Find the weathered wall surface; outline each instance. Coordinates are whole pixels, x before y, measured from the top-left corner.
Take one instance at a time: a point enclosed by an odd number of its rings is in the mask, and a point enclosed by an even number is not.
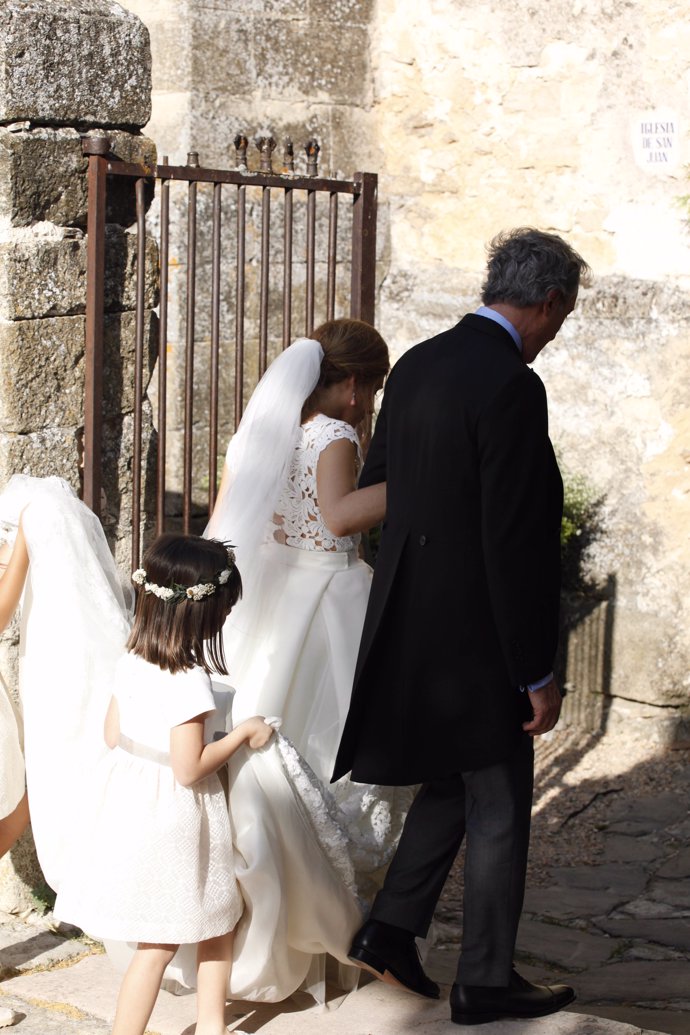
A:
[[[203,165],[234,166],[233,137],[240,131],[252,136],[269,128],[279,140],[291,135],[296,146],[315,135],[322,146],[322,169],[352,174],[352,161],[371,157],[366,112],[374,99],[368,41],[374,0],[221,0],[129,0],[123,5],[138,15],[151,31],[154,103],[151,125],[160,152],[184,163],[188,150],[199,150]]]
[[[609,584],[605,643],[598,622],[587,621],[571,635],[569,675],[573,694],[604,690],[614,698],[606,707],[608,723],[652,716],[659,738],[685,737],[676,708],[686,708],[690,662],[690,601],[686,589],[690,574],[690,416],[687,387],[690,376],[690,236],[676,198],[687,191],[686,181],[690,29],[682,5],[655,2],[555,3],[539,6],[436,0],[422,13],[415,3],[379,0],[372,29],[375,135],[384,153],[380,192],[388,207],[390,224],[379,310],[380,325],[397,350],[447,325],[477,300],[486,241],[499,229],[526,223],[561,233],[579,249],[594,269],[594,282],[561,334],[536,363],[549,391],[553,437],[568,468],[587,476],[602,502],[603,534],[590,555],[590,572],[602,584]],[[602,655],[594,668],[607,675],[592,681],[592,666],[573,665],[576,655]]]
[[[0,485],[15,473],[62,476],[79,492],[84,415],[84,374],[86,275],[86,160],[82,150],[81,133],[109,135],[113,153],[131,161],[155,161],[155,146],[138,132],[150,114],[150,58],[148,34],[142,22],[110,0],[5,0],[0,3]],[[104,382],[104,524],[120,559],[129,566],[128,539],[131,516],[131,458],[134,350],[134,287],[135,241],[125,230],[133,217],[131,199],[120,194],[108,211]],[[30,902],[30,888],[41,880],[28,836],[0,865],[0,899],[5,907]],[[0,678],[11,691],[15,691],[17,628],[11,627],[0,640]],[[153,246],[149,248],[146,298],[149,342],[155,333],[156,254]]]
[[[380,0],[364,3],[282,2],[128,0],[152,31],[154,99],[149,131],[163,149],[181,160],[192,145],[207,163],[232,164],[233,133],[253,126],[300,139],[303,125],[322,141],[326,166],[346,173],[366,167],[380,173],[378,322],[395,353],[450,324],[478,301],[486,242],[500,229],[526,223],[563,234],[581,251],[594,270],[595,284],[537,366],[550,394],[553,436],[569,469],[584,474],[603,501],[604,533],[590,557],[591,574],[606,589],[607,601],[569,635],[567,669],[575,716],[588,693],[606,722],[653,718],[646,726],[664,740],[685,736],[678,716],[686,705],[690,648],[690,546],[688,542],[690,429],[686,387],[690,370],[687,318],[690,310],[690,239],[677,198],[686,188],[690,31],[683,4],[653,0],[582,0],[527,6],[490,0]]]

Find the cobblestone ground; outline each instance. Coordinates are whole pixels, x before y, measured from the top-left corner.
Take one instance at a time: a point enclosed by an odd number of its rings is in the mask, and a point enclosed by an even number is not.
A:
[[[537,742],[535,800],[526,901],[518,938],[518,965],[529,979],[566,980],[577,989],[577,1010],[676,1035],[690,1034],[690,751],[657,753],[648,743],[611,735],[604,737],[563,730]],[[437,978],[451,983],[458,950],[462,916],[462,860],[460,856],[448,881],[437,913],[438,936],[428,964]]]

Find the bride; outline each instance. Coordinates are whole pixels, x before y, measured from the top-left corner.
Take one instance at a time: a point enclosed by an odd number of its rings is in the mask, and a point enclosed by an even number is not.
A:
[[[359,556],[360,534],[381,521],[385,513],[385,484],[356,490],[362,454],[357,428],[373,411],[375,397],[389,369],[388,347],[375,328],[359,320],[339,319],[323,323],[310,337],[296,340],[272,363],[254,392],[238,430],[230,443],[218,497],[206,534],[235,543],[244,587],[243,600],[228,617],[223,636],[236,692],[232,710],[235,722],[255,714],[282,715],[282,730],[324,785],[328,784],[348,709],[358,648],[371,582],[371,569]],[[331,788],[346,826],[361,894],[371,895],[396,843],[409,800],[410,790],[354,785],[344,778]]]

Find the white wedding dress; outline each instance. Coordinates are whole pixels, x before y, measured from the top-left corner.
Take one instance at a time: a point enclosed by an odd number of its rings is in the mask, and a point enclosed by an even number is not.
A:
[[[287,474],[253,561],[243,579],[243,598],[226,621],[223,640],[232,683],[236,688],[233,715],[236,721],[257,714],[282,716],[282,731],[310,766],[323,788],[328,788],[349,705],[358,650],[373,571],[359,556],[360,535],[336,537],[326,526],[318,502],[316,473],[320,454],[333,443],[344,439],[355,445],[356,469],[361,465],[361,445],[352,425],[319,413],[298,428]],[[329,786],[348,836],[359,894],[369,901],[378,889],[397,842],[413,793],[410,789],[353,784],[346,777]],[[222,516],[212,520],[206,533],[223,539],[233,538],[232,520],[226,524]],[[241,791],[230,788],[231,812]]]
[[[0,497],[0,521],[16,525],[21,512],[31,562],[22,613],[20,683],[25,729],[25,761],[34,839],[46,881],[58,892],[75,852],[88,852],[89,811],[99,799],[93,778],[108,750],[103,739],[103,723],[118,659],[123,655],[130,625],[130,591],[123,589],[99,522],[61,479],[15,476]],[[239,752],[230,762],[235,873],[246,907],[237,929],[230,995],[237,1000],[280,1001],[302,986],[321,998],[324,953],[347,965],[347,949],[362,917],[341,811],[287,739],[277,735],[262,752]],[[168,973],[169,980],[192,987],[194,981],[194,948],[183,945]],[[227,686],[213,685],[220,725],[230,728],[232,693]],[[124,964],[129,954],[124,943],[107,943],[112,958]],[[345,965],[341,982],[354,984],[357,970]]]

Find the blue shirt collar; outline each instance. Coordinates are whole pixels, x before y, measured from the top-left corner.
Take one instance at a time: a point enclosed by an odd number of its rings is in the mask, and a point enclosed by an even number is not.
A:
[[[519,351],[522,352],[522,340],[520,334],[508,319],[494,309],[486,306],[481,306],[476,312],[476,314],[492,320],[497,323],[510,333]]]

